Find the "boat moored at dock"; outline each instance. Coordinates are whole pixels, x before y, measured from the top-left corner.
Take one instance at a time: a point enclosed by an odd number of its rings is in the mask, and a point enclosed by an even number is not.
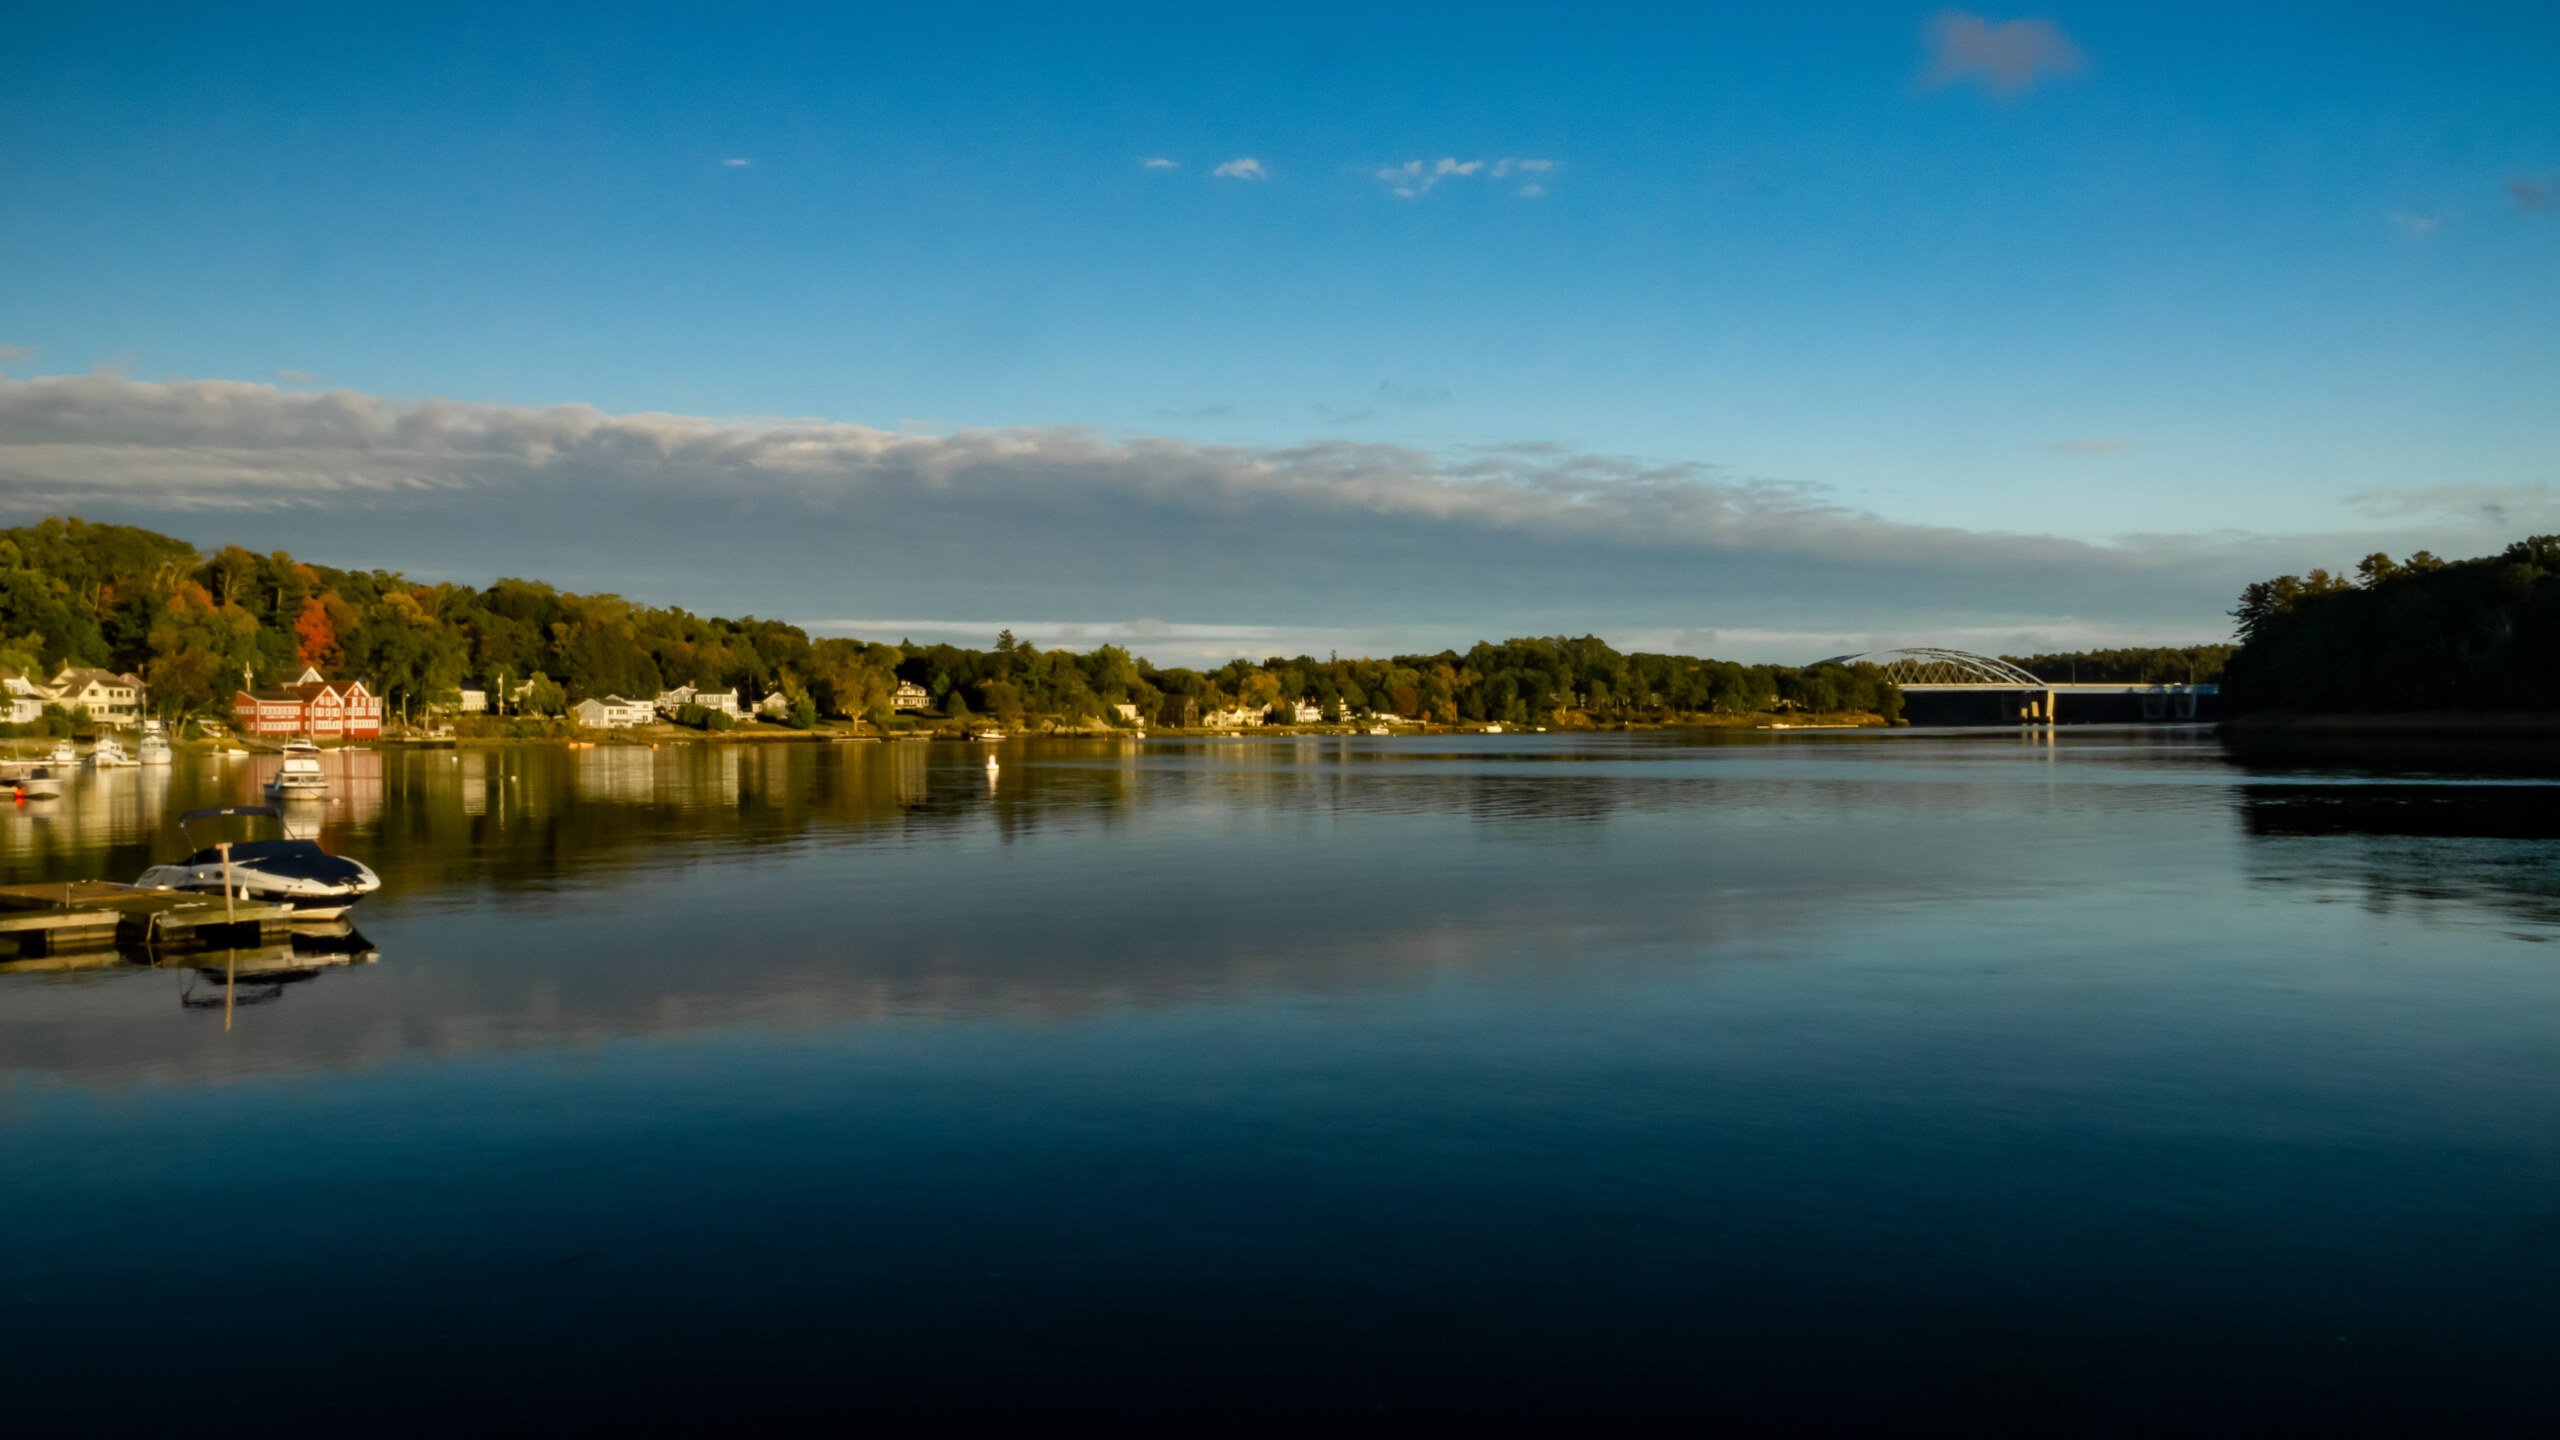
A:
[[[181,832],[192,846],[198,844],[193,827],[225,819],[262,819],[273,822],[275,836],[220,845],[201,845],[182,860],[149,868],[136,880],[137,889],[222,895],[227,884],[233,896],[262,903],[289,906],[297,921],[339,918],[357,901],[380,888],[379,878],[361,862],[327,853],[311,840],[291,837],[285,830],[283,812],[272,806],[223,806],[189,811],[180,817]]]

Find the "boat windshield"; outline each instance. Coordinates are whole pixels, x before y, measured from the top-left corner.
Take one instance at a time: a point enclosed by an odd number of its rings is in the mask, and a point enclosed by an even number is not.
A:
[[[236,865],[294,857],[329,857],[314,841],[303,839],[273,839],[236,842],[230,848],[231,861]],[[191,865],[216,864],[223,859],[219,847],[206,847],[189,856],[184,863]]]

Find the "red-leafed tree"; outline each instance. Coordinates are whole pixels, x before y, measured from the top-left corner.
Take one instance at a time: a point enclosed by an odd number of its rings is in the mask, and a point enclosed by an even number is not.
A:
[[[295,622],[298,657],[303,664],[318,668],[325,674],[334,673],[344,662],[344,648],[328,610],[322,599],[316,596],[305,600]]]

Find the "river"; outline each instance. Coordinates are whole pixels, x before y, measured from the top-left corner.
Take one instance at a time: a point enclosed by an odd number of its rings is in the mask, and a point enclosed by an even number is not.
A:
[[[320,833],[385,880],[333,953],[253,958],[225,1013],[220,971],[130,963],[0,965],[0,1360],[12,1423],[178,1424],[218,1431],[304,1421],[926,1418],[1006,1410],[1306,1421],[1651,1412],[1775,1424],[2479,1423],[2550,1412],[2560,1381],[2560,787],[2530,778],[2240,766],[2203,731],[2064,729],[2057,734],[1539,735],[475,750],[345,755]],[[131,876],[177,851],[179,811],[253,799],[259,762],[186,757],[173,770],[77,776],[65,797],[0,815],[9,881]]]

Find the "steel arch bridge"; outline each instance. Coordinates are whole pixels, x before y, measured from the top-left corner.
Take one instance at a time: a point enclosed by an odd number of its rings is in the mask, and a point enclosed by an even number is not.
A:
[[[2045,690],[2049,683],[2014,665],[1997,658],[1954,649],[1927,647],[1901,647],[1835,657],[1816,664],[1871,664],[1883,669],[1887,678],[1900,686],[1955,686]]]

